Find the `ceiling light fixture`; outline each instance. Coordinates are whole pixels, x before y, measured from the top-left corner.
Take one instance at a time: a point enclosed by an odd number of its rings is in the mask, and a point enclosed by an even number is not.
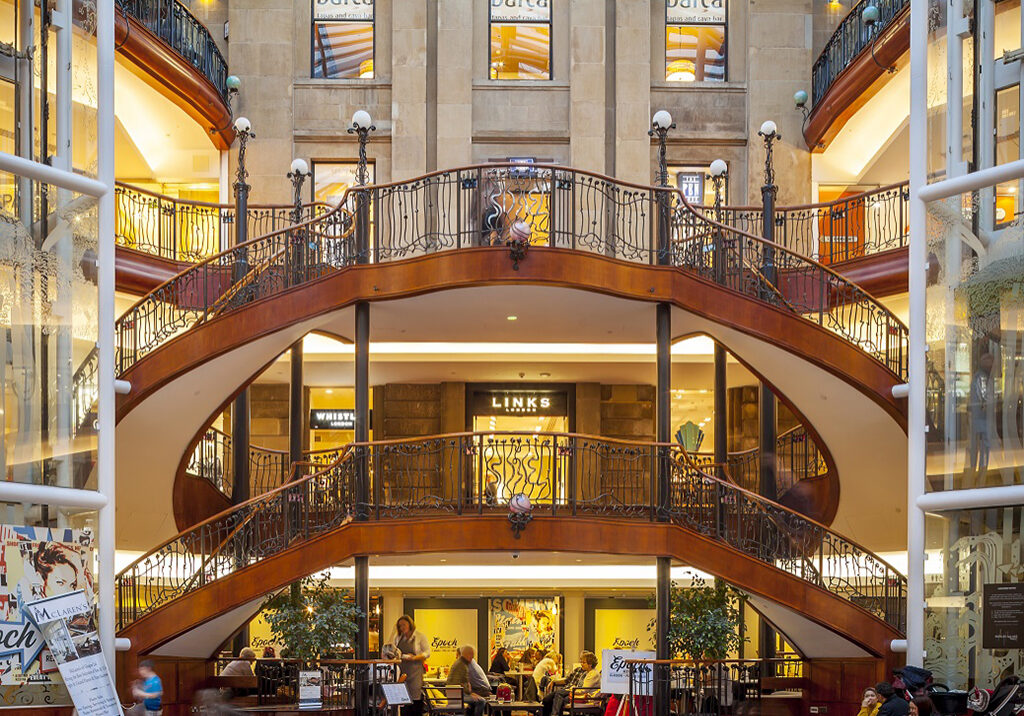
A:
[[[514,321],[518,320],[518,316],[514,315],[510,315],[506,317],[508,321]]]

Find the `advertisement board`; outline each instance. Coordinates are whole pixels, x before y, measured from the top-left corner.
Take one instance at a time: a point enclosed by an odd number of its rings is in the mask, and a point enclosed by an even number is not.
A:
[[[313,0],[313,21],[357,21],[372,22],[374,18],[374,0]]]
[[[594,653],[599,654],[606,650],[655,650],[654,632],[648,628],[655,616],[655,609],[645,609],[599,608],[594,610]]]
[[[1024,583],[987,583],[983,589],[983,649],[1020,649],[1024,644]]]
[[[43,599],[82,590],[89,604],[93,604],[93,537],[90,531],[65,528],[47,528],[0,524],[0,688],[0,706],[40,706],[71,705],[71,700],[60,673],[57,662],[47,647],[44,636],[23,611],[27,604]]]
[[[504,646],[513,658],[518,659],[528,646],[538,646],[543,650],[559,650],[559,629],[558,602],[557,598],[527,598],[493,597],[488,599],[489,655],[492,659],[498,647]]]
[[[465,645],[477,647],[478,611],[474,609],[452,608],[415,608],[412,615],[417,627],[418,632],[426,635],[430,641],[431,654],[428,660],[429,668],[432,673],[438,669],[447,670],[455,661],[459,647]]]
[[[666,24],[675,25],[725,24],[727,15],[726,0],[666,0]]]
[[[627,661],[638,659],[652,660],[656,658],[656,651],[626,650],[606,649],[601,652],[601,689],[602,693],[619,694],[626,694],[630,693]],[[635,671],[638,677],[632,693],[641,696],[651,696],[651,679],[650,665],[638,665],[639,671]]]

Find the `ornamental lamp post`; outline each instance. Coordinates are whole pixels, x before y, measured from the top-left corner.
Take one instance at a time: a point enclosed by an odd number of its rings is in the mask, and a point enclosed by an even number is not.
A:
[[[236,75],[231,75],[226,78],[225,82],[226,94],[225,98],[229,109],[229,114],[233,112],[232,107],[233,101],[239,92],[241,83],[240,79]]]
[[[291,233],[291,239],[288,243],[288,255],[290,259],[291,269],[287,274],[293,277],[295,284],[300,282],[305,261],[304,231],[296,226],[302,222],[302,188],[305,180],[310,174],[308,163],[303,158],[295,158],[290,165],[290,170],[286,176],[292,182],[293,192],[293,208],[291,212],[291,220],[294,227]]]
[[[366,147],[368,141],[369,133],[376,130],[371,116],[366,110],[358,110],[353,114],[351,127],[346,131],[350,134],[357,134],[359,155],[356,176],[356,183],[358,187],[365,187],[368,182]],[[367,263],[369,259],[369,197],[367,191],[359,191],[357,195],[356,210],[355,245],[355,259],[357,263]]]
[[[235,120],[233,126],[239,143],[236,172],[236,180],[233,185],[235,198],[235,246],[240,246],[248,240],[247,205],[250,186],[247,182],[246,153],[248,142],[256,136],[252,129],[251,122],[243,115]],[[248,268],[245,249],[240,249],[236,255],[234,281],[242,280]]]
[[[676,126],[669,112],[665,110],[659,110],[653,115],[651,125],[648,135],[652,137],[656,136],[659,144],[658,167],[655,183],[660,187],[668,187],[668,176],[666,152],[666,140],[668,132]],[[667,266],[670,262],[670,203],[667,191],[656,191],[658,211],[657,252],[658,264]]]
[[[722,212],[723,189],[728,179],[727,164],[723,159],[715,159],[710,166],[708,175],[712,183],[715,192],[714,205],[714,220],[722,224],[723,220]],[[716,226],[713,248],[714,274],[718,282],[722,283],[725,277],[724,268],[724,236],[721,228]]]

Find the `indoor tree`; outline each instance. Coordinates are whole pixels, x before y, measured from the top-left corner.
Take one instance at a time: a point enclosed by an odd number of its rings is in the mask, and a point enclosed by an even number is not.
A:
[[[670,653],[674,656],[697,660],[722,660],[728,658],[730,652],[737,650],[746,639],[739,635],[740,615],[739,603],[740,593],[722,580],[714,580],[710,585],[703,577],[690,572],[691,586],[681,587],[673,583],[670,594],[670,605],[668,640]],[[649,629],[653,630],[655,625],[652,621]]]
[[[303,660],[315,660],[327,656],[340,645],[352,644],[356,640],[358,620],[363,614],[357,605],[348,598],[348,590],[331,588],[326,572],[320,578],[308,577],[302,580],[300,588],[287,590],[268,599],[264,605],[266,620],[275,639],[288,647],[291,656]]]

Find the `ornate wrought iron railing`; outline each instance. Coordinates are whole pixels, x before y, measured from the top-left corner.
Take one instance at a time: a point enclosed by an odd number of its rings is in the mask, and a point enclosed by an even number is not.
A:
[[[788,249],[826,265],[831,265],[907,246],[909,226],[909,185],[905,182],[855,194],[829,202],[789,207],[778,207],[776,211],[774,241]],[[755,235],[762,235],[762,207],[725,206],[717,214],[711,206],[698,209],[725,224]]]
[[[523,254],[529,246],[561,248],[596,253],[622,260],[673,266],[764,303],[793,312],[836,333],[876,358],[894,373],[905,377],[907,328],[873,297],[829,268],[788,249],[713,220],[687,204],[677,190],[634,185],[563,167],[497,164],[436,172],[412,181],[348,189],[337,209],[297,226],[275,231],[202,261],[154,290],[126,312],[117,323],[117,367],[121,373],[176,334],[250,301],[269,296],[355,263],[386,262],[468,247],[509,245],[514,256]]]
[[[697,661],[632,659],[624,662],[628,686],[627,695],[631,704],[647,704],[660,689],[669,701],[669,712],[681,715],[721,716],[759,708],[758,703],[766,691],[763,679],[772,679],[773,689],[786,684],[782,679],[794,679],[793,685],[798,688],[804,662],[799,659],[746,659]]]
[[[206,26],[176,0],[117,0],[116,5],[122,12],[136,20],[159,38],[203,75],[217,90],[227,103],[227,63]]]
[[[775,452],[776,460],[776,494],[781,496],[802,480],[828,475],[830,465],[812,437],[802,425],[790,429],[777,436]],[[728,453],[728,475],[741,487],[752,492],[760,493],[760,448]],[[692,454],[694,461],[703,466],[714,465],[713,453],[701,452]]]
[[[861,0],[854,5],[835,31],[812,67],[812,100],[815,105],[821,100],[839,76],[863,53],[870,50],[872,38],[885,31],[898,16],[910,6],[910,0]],[[879,12],[879,17],[872,28],[864,22],[862,15],[865,8],[870,5],[875,6]]]
[[[217,254],[233,242],[235,209],[233,205],[178,199],[119,182],[115,188],[115,240],[118,245],[176,261],[194,263]],[[290,226],[294,223],[294,207],[289,205],[249,205],[247,214],[249,236],[258,236]],[[329,209],[324,203],[302,205],[301,221],[306,221],[326,213]]]
[[[669,520],[848,600],[902,629],[906,581],[897,571],[871,552],[803,515],[753,494],[697,465],[679,445],[631,442],[571,434],[539,433],[460,433],[433,437],[354,444],[328,466],[297,465],[295,480],[194,526],[133,562],[117,576],[118,622],[122,628],[155,609],[210,582],[354,520],[377,520],[445,515],[506,513],[512,497],[526,495],[533,505],[532,517],[589,515],[638,520]]]
[[[374,714],[384,714],[388,709],[377,707],[384,702],[381,684],[398,682],[399,672],[397,666],[400,662],[396,660],[323,659],[313,660],[286,659],[214,659],[214,667],[218,676],[231,661],[249,661],[256,680],[255,698],[257,706],[292,705],[298,702],[299,672],[305,670],[316,670],[320,672],[322,680],[320,687],[321,700],[324,707],[339,709],[360,707],[359,713]],[[360,704],[359,691],[369,694],[369,704]]]

